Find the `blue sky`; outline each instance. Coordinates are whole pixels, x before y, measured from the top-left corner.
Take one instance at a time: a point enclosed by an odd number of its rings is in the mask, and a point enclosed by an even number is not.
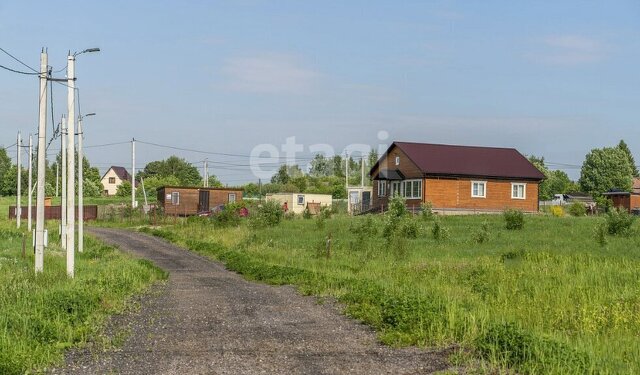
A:
[[[328,144],[338,153],[350,144],[380,145],[395,140],[455,144],[514,147],[525,154],[543,155],[550,162],[579,166],[591,148],[611,146],[624,138],[640,164],[640,133],[637,129],[640,87],[640,1],[401,1],[243,1],[97,1],[74,2],[0,1],[0,46],[35,68],[38,64],[40,47],[48,47],[50,66],[64,68],[67,52],[98,46],[101,53],[80,55],[76,63],[82,111],[98,113],[85,121],[87,146],[136,140],[221,153],[248,155],[258,144],[282,145],[291,136],[301,145],[300,162],[306,162],[312,145]],[[38,79],[0,71],[0,144],[13,145],[16,131],[36,132]],[[136,147],[139,165],[175,154],[195,163],[208,156],[213,173],[230,185],[255,180],[242,156],[205,155],[140,144]],[[103,171],[110,165],[130,165],[128,144],[86,149],[91,162]],[[58,85],[53,90],[55,122],[66,109],[66,88]],[[0,52],[0,64],[18,69],[22,67]],[[580,168],[552,165],[578,178]],[[388,132],[388,138],[379,140],[379,131]]]

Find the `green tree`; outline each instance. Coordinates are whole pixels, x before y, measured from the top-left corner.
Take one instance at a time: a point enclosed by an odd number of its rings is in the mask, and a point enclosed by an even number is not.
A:
[[[616,188],[629,191],[632,186],[633,169],[626,153],[618,147],[607,147],[600,149],[593,149],[586,157],[581,170],[581,176],[579,180],[580,187],[583,191],[598,195],[611,189]]]
[[[368,166],[370,170],[377,162],[379,158],[378,152],[373,148],[372,148],[369,153],[368,156]]]
[[[278,170],[274,176],[272,176],[271,181],[272,184],[286,184],[289,182],[290,178],[287,167],[286,165],[281,165]]]
[[[180,183],[177,185],[197,186],[202,184],[202,178],[197,167],[192,165],[184,159],[176,156],[171,156],[165,160],[155,161],[148,163],[142,171],[136,176],[146,179],[154,176],[163,177],[173,176],[177,178]]]
[[[123,197],[131,196],[131,183],[128,181],[123,181],[122,184],[121,184],[117,187],[116,196]]]
[[[313,160],[311,161],[310,166],[309,175],[316,177],[322,177],[329,176],[333,174],[331,160],[327,158],[322,154],[316,154]]]
[[[5,148],[0,148],[0,177],[4,177],[5,173],[10,169],[12,165],[11,160],[7,153]]]
[[[626,154],[630,164],[632,168],[633,177],[640,177],[640,174],[636,165],[635,162],[634,158],[628,146],[624,141],[625,140],[620,140],[620,141],[617,147],[623,151]]]
[[[544,157],[539,157],[532,155],[527,159],[538,169],[545,175],[545,180],[542,181],[539,187],[539,195],[541,200],[549,200],[553,198],[554,194],[563,194],[572,191],[578,190],[576,184],[570,180],[568,176],[564,171],[556,170],[552,171],[547,168],[544,161]]]
[[[214,175],[210,175],[208,179],[208,186],[211,187],[221,187],[223,186],[219,179]]]
[[[0,191],[3,196],[9,196],[17,194],[17,165],[13,165],[8,169],[7,169],[2,177]],[[21,175],[21,195],[27,195],[28,181],[28,171],[23,169],[22,168]]]

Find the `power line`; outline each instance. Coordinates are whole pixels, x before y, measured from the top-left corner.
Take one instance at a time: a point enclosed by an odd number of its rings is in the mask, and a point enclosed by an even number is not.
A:
[[[20,74],[27,75],[38,75],[41,73],[37,73],[27,72],[21,71],[10,68],[3,65],[0,65],[0,68],[4,69],[8,71]]]
[[[16,57],[11,54],[1,47],[0,46],[0,51],[4,52],[6,54],[12,58],[19,63],[28,68],[32,71],[36,73],[37,74],[41,74],[37,70],[28,65]]]

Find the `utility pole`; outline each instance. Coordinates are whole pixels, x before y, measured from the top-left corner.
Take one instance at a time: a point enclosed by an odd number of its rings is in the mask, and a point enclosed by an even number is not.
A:
[[[364,169],[364,154],[361,159],[361,186],[364,187],[365,167]]]
[[[17,228],[20,228],[21,222],[21,154],[22,150],[21,141],[21,133],[18,131],[16,147],[17,151],[17,192],[16,211],[15,209],[16,215],[16,224]]]
[[[64,250],[67,248],[66,236],[67,230],[67,134],[68,136],[66,118],[63,113],[61,123],[61,166],[61,186],[62,190],[61,205],[61,231],[60,229],[61,246]]]
[[[135,172],[135,138],[132,138],[132,164],[131,185],[131,204],[133,210],[135,207]]]
[[[69,278],[74,278],[75,246],[75,183],[74,179],[75,163],[75,122],[76,118],[75,109],[75,56],[69,53],[68,57],[67,74],[68,96],[67,151],[67,223],[66,241],[67,261],[67,274]]]
[[[348,152],[349,151],[345,150],[345,187],[348,195],[349,181],[349,161]]]
[[[45,188],[46,149],[46,127],[47,105],[47,79],[48,57],[47,52],[43,49],[41,53],[40,62],[41,62],[40,71],[40,90],[38,140],[37,184],[36,203],[36,218],[35,241],[35,273],[43,272],[44,240],[44,210]]]
[[[206,157],[204,160],[204,172],[203,170],[204,180],[203,185],[204,187],[208,187],[208,160]]]
[[[33,161],[33,138],[31,133],[29,136],[29,141],[28,152],[29,156],[28,167],[28,224],[27,222],[28,227],[28,231],[31,232],[32,228],[32,171],[33,165],[32,167]]]
[[[79,115],[78,118],[78,251],[83,253],[83,221],[84,217],[83,194],[83,155],[82,146],[83,136],[82,119],[82,115]]]
[[[60,163],[56,162],[56,181],[55,192],[55,196],[58,197],[59,195],[59,164]]]

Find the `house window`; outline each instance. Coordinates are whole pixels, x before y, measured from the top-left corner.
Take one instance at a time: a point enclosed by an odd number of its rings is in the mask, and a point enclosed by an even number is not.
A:
[[[398,195],[403,196],[403,192],[402,190],[403,184],[399,181],[393,181],[391,184],[391,196],[394,196]]]
[[[297,195],[297,204],[300,205],[304,205],[304,195]]]
[[[471,196],[474,197],[481,198],[485,198],[486,196],[486,181],[472,181],[471,188]]]
[[[381,197],[382,197],[386,196],[387,191],[387,185],[386,181],[383,181],[379,180],[378,183],[378,196]]]
[[[400,163],[400,158],[401,157],[397,156],[395,158],[395,164],[397,167]]]
[[[108,182],[110,184],[115,184],[116,182],[116,181],[115,177],[109,177]]]
[[[416,179],[418,180],[407,180],[403,181],[403,196],[408,199],[422,199],[422,180]]]
[[[526,197],[526,184],[522,183],[513,183],[511,184],[512,188],[511,197],[513,199],[525,199]]]
[[[234,193],[229,193],[228,196],[228,203],[232,203],[236,201],[236,194]]]
[[[180,193],[178,192],[172,192],[171,195],[171,204],[174,205],[179,205],[180,197]]]

